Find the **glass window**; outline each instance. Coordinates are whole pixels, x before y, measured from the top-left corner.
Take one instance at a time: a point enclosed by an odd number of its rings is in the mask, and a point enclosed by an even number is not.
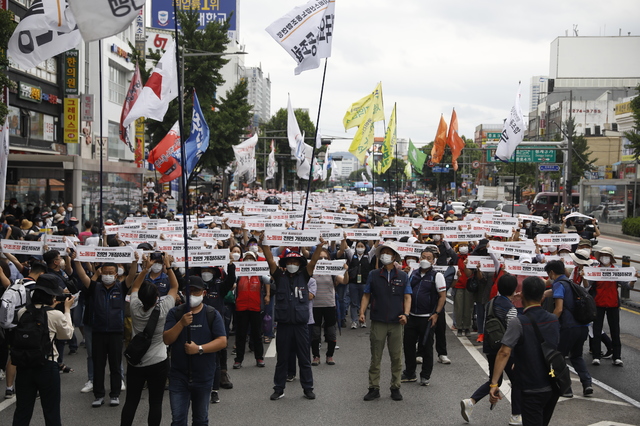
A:
[[[109,122],[108,129],[108,154],[107,154],[109,158],[122,159],[125,157],[125,144],[119,140],[119,123]]]
[[[109,68],[109,101],[116,103],[120,105],[124,103],[125,96],[126,92],[126,76],[125,71],[110,65]]]
[[[103,177],[103,220],[112,219],[119,223],[132,212],[134,212],[141,207],[142,197],[142,175],[138,174],[118,173],[110,173],[106,172]],[[94,221],[99,218],[99,205],[100,195],[99,172],[83,171],[82,176],[82,220],[89,220]]]
[[[21,117],[20,109],[16,107],[9,106],[8,120],[9,124],[9,134],[15,136],[23,136],[22,122]]]

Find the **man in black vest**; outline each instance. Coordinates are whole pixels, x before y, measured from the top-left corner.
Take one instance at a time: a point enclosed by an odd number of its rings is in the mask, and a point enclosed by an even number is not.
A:
[[[406,273],[396,266],[401,260],[397,247],[394,242],[389,241],[376,248],[376,257],[384,266],[369,273],[360,308],[360,322],[365,322],[365,312],[371,300],[371,330],[370,334],[371,348],[371,361],[369,371],[369,389],[363,400],[370,401],[379,398],[380,366],[385,343],[388,343],[388,350],[390,355],[392,376],[391,385],[391,398],[397,402],[403,399],[400,389],[402,366],[402,343],[403,327],[407,322],[411,304],[411,287]]]
[[[310,261],[299,253],[294,251],[289,252],[276,263],[273,257],[270,246],[263,245],[263,253],[269,265],[271,274],[275,282],[275,320],[278,324],[278,329],[276,342],[277,360],[274,377],[274,392],[269,399],[276,400],[283,398],[286,384],[289,356],[294,352],[300,366],[300,382],[303,388],[304,397],[308,399],[315,399],[310,354],[310,346],[308,322],[310,317],[309,300],[311,299],[308,287],[309,280],[322,251],[322,245],[326,242],[321,238]]]
[[[424,357],[420,377],[420,385],[428,387],[433,365],[433,350],[434,332],[438,319],[443,316],[443,312],[446,301],[446,283],[443,274],[433,270],[434,254],[430,251],[423,251],[421,254],[420,267],[411,274],[409,281],[412,290],[411,299],[411,308],[407,323],[404,330],[404,337],[403,341],[406,369],[401,376],[401,382],[413,382],[417,381],[416,372],[416,347],[418,343],[423,344],[423,353]]]
[[[522,290],[522,301],[525,312],[510,320],[504,335],[501,341],[502,345],[496,356],[490,387],[490,401],[493,405],[502,398],[499,392],[499,381],[513,350],[514,356],[514,371],[520,379],[522,398],[522,417],[523,425],[548,425],[559,397],[552,389],[547,365],[540,347],[540,342],[537,337],[532,322],[536,323],[544,340],[553,347],[557,348],[560,336],[560,325],[556,316],[544,310],[540,305],[545,289],[545,283],[538,277],[529,277],[524,280]]]

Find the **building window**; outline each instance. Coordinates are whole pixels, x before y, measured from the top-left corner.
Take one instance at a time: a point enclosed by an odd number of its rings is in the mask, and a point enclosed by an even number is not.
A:
[[[110,65],[109,68],[109,101],[113,102],[120,105],[124,103],[125,96],[126,92],[126,76],[125,71],[114,67]]]
[[[125,145],[119,138],[119,123],[109,122],[108,129],[108,152],[107,154],[110,159],[125,159],[125,149],[127,149]]]

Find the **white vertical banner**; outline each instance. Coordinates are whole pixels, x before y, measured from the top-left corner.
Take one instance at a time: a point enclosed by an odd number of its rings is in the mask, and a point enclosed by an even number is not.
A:
[[[521,84],[519,84],[517,93],[514,105],[511,110],[509,116],[505,122],[498,147],[497,146],[495,157],[504,162],[509,162],[518,145],[521,143],[524,137],[525,125],[524,118],[520,104],[521,88]]]
[[[255,135],[240,144],[233,147],[234,152],[237,165],[235,174],[239,176],[247,175],[247,184],[256,180],[256,170],[255,147],[258,141],[258,137],[256,133]]]
[[[0,129],[0,208],[4,210],[5,197],[6,193],[6,188],[7,168],[9,152],[9,132],[8,123],[8,116]]]

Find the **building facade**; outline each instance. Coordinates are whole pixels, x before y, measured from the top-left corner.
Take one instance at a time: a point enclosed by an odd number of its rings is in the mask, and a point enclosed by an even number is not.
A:
[[[247,67],[244,71],[244,77],[248,84],[248,103],[252,105],[252,128],[258,128],[263,123],[267,122],[271,116],[270,112],[271,102],[271,81],[268,75],[265,75],[260,65],[259,67]]]

